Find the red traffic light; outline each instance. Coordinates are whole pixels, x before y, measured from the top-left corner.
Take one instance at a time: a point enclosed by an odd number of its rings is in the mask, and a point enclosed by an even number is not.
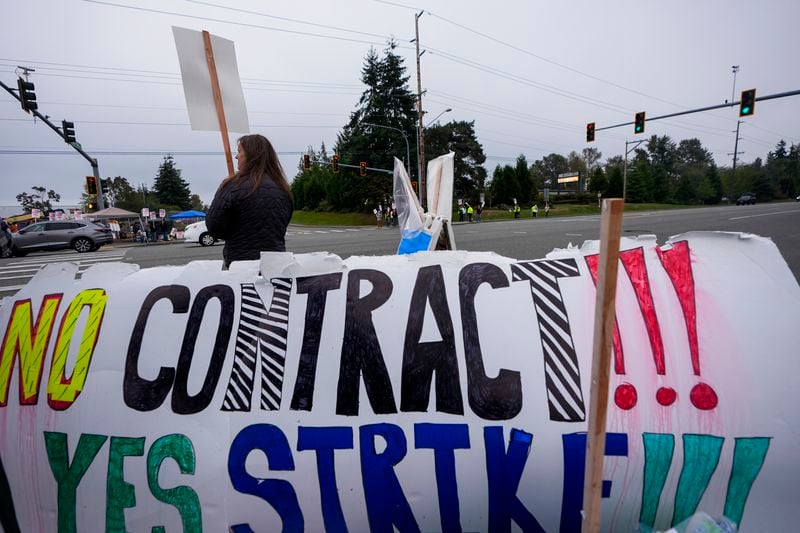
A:
[[[595,124],[593,121],[592,123],[588,123],[586,127],[586,142],[594,142],[595,138]]]
[[[304,162],[303,163],[304,170],[308,170],[310,167],[310,155],[308,154],[304,154],[303,159]]]
[[[340,158],[338,154],[334,154],[332,158],[332,169],[334,173],[338,173],[339,171],[339,162]]]
[[[360,161],[360,175],[362,176],[366,176],[367,164],[367,163],[362,161],[361,163]]]
[[[90,195],[97,195],[98,191],[96,178],[93,176],[86,176],[86,181],[87,193]]]

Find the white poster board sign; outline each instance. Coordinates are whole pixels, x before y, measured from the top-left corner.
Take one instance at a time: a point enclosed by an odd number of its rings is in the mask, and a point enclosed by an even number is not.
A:
[[[166,216],[166,210],[164,209],[159,209],[159,212],[158,217],[161,218],[165,218]]]
[[[34,219],[38,219],[41,218],[41,210],[37,208],[33,208],[31,211],[31,215]]]
[[[173,33],[177,50],[186,102],[192,129],[204,131],[220,131],[219,121],[213,95],[202,32],[173,26]],[[228,130],[233,132],[246,133],[250,131],[245,101],[238,70],[234,42],[211,34],[211,42],[224,111]]]
[[[141,213],[143,218],[148,218],[150,215],[150,209],[145,207],[144,209],[143,207]]]
[[[10,507],[21,531],[215,531],[576,531],[580,529],[598,242],[591,242],[532,261],[475,252],[423,252],[408,256],[352,257],[344,261],[327,254],[264,253],[260,261],[236,262],[225,272],[217,260],[143,270],[132,264],[96,264],[77,276],[76,264],[50,264],[0,307],[0,453],[7,484],[0,483],[0,512],[11,521]],[[617,316],[606,444],[603,531],[633,531],[639,523],[665,530],[698,510],[729,518],[746,531],[795,531],[800,478],[800,411],[794,401],[800,369],[795,332],[800,311],[800,288],[771,240],[754,236],[700,233],[676,237],[662,248],[652,238],[622,239],[616,308]]]

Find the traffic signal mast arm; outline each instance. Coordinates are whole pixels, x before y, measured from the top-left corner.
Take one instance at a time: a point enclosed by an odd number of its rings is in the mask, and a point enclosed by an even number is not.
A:
[[[66,142],[71,146],[90,163],[94,175],[97,180],[100,180],[98,161],[82,150],[76,142],[68,142],[64,133],[36,109],[32,109],[30,112],[53,130]],[[3,88],[16,99],[22,103],[21,97],[18,95],[9,87],[0,80],[0,85]],[[103,210],[104,204],[102,194],[98,194],[97,199],[98,207]]]
[[[48,120],[48,118],[43,115],[37,110],[30,110],[33,114],[54,131],[66,142],[68,142],[62,130]],[[68,143],[92,165],[96,165],[96,160],[80,148],[71,143]],[[21,101],[20,97],[9,87],[0,80],[0,85],[15,98]]]
[[[369,167],[366,167],[366,171],[367,170],[389,174],[394,174],[393,170],[382,169]],[[339,166],[347,168],[360,169],[360,165],[352,165],[339,162]],[[332,162],[320,161],[319,160],[315,161],[311,160],[311,164],[322,165],[332,165]]]
[[[725,108],[736,107],[740,105],[741,101],[737,101],[728,103],[699,108],[668,114],[652,117],[646,119],[648,123],[657,120],[706,111]],[[758,97],[754,101],[761,101],[780,98],[797,95],[800,95],[800,89],[791,91]],[[601,127],[596,127],[595,132],[599,131],[612,129],[625,126],[633,125],[636,121],[630,121],[623,123]]]

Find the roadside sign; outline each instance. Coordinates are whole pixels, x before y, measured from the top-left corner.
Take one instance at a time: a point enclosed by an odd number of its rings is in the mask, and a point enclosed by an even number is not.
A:
[[[543,199],[544,201],[548,201],[549,199],[550,189],[548,188],[544,188],[543,191]]]
[[[150,212],[149,208],[145,208],[147,207],[143,208],[142,209],[141,213],[143,218],[149,218],[150,214]]]
[[[166,216],[166,210],[164,209],[159,209],[159,218],[165,218]]]
[[[41,210],[36,208],[33,208],[31,212],[31,216],[35,219],[41,218]]]

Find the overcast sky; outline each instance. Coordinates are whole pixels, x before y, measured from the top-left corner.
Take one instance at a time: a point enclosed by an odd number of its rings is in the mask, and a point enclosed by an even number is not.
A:
[[[274,143],[289,179],[295,174],[299,155],[309,145],[331,147],[363,90],[359,73],[370,46],[383,51],[387,37],[394,37],[407,64],[411,89],[416,90],[413,39],[415,9],[427,11],[420,19],[424,105],[428,121],[447,108],[453,109],[440,120],[473,120],[486,155],[489,175],[496,164],[511,163],[522,152],[530,162],[552,152],[565,154],[585,147],[585,123],[595,121],[598,128],[632,120],[635,112],[645,110],[649,117],[730,101],[733,87],[732,65],[739,65],[734,100],[743,89],[756,88],[759,96],[799,89],[800,2],[796,0],[544,1],[495,1],[382,2],[362,0],[314,1],[194,0],[1,0],[0,80],[14,86],[16,65],[32,66],[40,111],[59,124],[63,118],[75,122],[78,140],[89,153],[97,152],[102,177],[122,175],[134,185],[152,183],[162,155],[106,154],[102,152],[221,152],[220,134],[190,130],[171,26],[207,31],[234,41],[252,131],[266,135]],[[30,119],[4,90],[0,96],[0,205],[16,205],[15,195],[38,184],[58,191],[64,204],[77,203],[91,166],[76,153],[48,155],[19,153],[32,150],[68,151],[68,147],[47,127]],[[745,163],[766,155],[780,139],[800,144],[800,95],[757,103],[755,116],[743,121],[740,146]],[[730,165],[738,109],[726,109],[647,123],[646,136],[667,134],[676,140],[698,137],[720,165]],[[192,190],[208,203],[227,168],[221,155],[186,154],[174,156]],[[631,126],[598,132],[595,145],[606,158],[623,153],[625,139],[634,139]],[[414,131],[407,134],[414,150]]]

